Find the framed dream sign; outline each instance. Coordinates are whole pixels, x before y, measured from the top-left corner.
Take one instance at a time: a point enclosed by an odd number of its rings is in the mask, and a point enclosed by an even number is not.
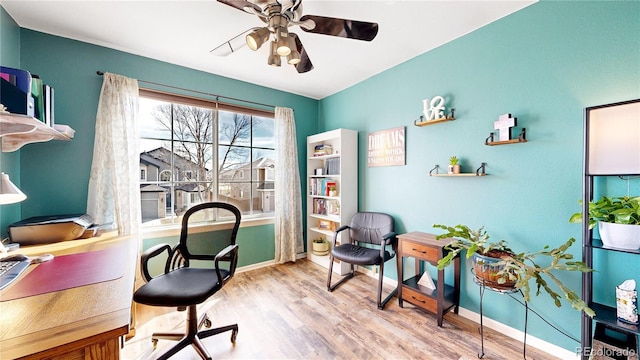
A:
[[[368,134],[368,157],[367,161],[368,167],[389,166],[398,166],[406,164],[405,155],[405,126],[375,132]]]

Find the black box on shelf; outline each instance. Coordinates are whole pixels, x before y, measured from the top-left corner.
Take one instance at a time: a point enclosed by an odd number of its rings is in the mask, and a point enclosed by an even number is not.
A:
[[[29,116],[35,116],[35,104],[33,96],[22,91],[12,84],[4,79],[0,77],[0,103],[3,104],[10,113],[21,114]]]
[[[596,323],[591,352],[589,359],[592,360],[638,360],[638,341],[636,336],[633,332],[628,332],[618,328],[614,328],[602,323]]]

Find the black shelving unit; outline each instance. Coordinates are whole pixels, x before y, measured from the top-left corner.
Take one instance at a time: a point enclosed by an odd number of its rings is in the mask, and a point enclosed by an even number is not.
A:
[[[619,109],[635,108],[640,105],[640,99],[586,108],[584,116],[585,125],[584,140],[584,162],[583,207],[582,232],[583,238],[582,257],[587,266],[593,268],[593,251],[612,251],[636,254],[640,254],[639,250],[618,249],[605,247],[600,240],[593,238],[593,231],[589,229],[588,208],[589,202],[593,200],[594,188],[594,177],[618,177],[623,178],[640,176],[640,165],[634,165],[633,161],[628,167],[620,166],[610,166],[605,162],[609,154],[602,154],[611,151],[611,156],[615,156],[618,138],[612,137],[610,146],[606,144],[597,144],[591,143],[591,131],[599,135],[596,126],[606,122],[607,127],[621,126],[620,132],[626,132],[625,124],[630,123],[640,122],[640,118],[635,113],[636,109],[631,116],[621,116],[622,122],[616,124],[615,107]],[[593,319],[583,313],[581,325],[581,345],[583,349],[592,348],[593,321],[600,323],[608,327],[635,334],[636,336],[640,335],[639,326],[625,323],[617,320],[616,308],[593,301],[593,273],[589,272],[582,275],[582,299],[595,311],[596,315]],[[590,357],[584,350],[581,359],[586,360]],[[602,142],[604,137],[600,136],[598,141]],[[640,140],[636,147],[640,150]],[[596,151],[598,154],[589,154]],[[632,149],[629,153],[634,154]]]

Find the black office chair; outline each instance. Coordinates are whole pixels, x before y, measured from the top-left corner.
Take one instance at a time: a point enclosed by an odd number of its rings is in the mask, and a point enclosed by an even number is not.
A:
[[[167,359],[188,345],[192,345],[203,360],[211,358],[200,339],[231,330],[231,342],[235,343],[238,331],[238,324],[200,331],[201,326],[210,327],[212,322],[205,313],[198,319],[196,305],[202,303],[218,291],[234,276],[238,258],[238,246],[235,242],[241,219],[240,211],[234,205],[218,202],[210,202],[197,205],[187,210],[183,217],[180,242],[172,248],[167,244],[159,244],[145,251],[141,258],[141,266],[146,283],[135,292],[133,299],[139,303],[154,306],[177,307],[180,312],[188,308],[187,328],[185,333],[153,333],[152,338],[155,347],[159,338],[179,341],[176,345],[157,359]],[[197,240],[188,241],[189,220],[198,221],[209,218],[212,212],[225,209],[236,217],[232,230],[223,230],[212,233],[192,234],[191,237]],[[148,260],[166,251],[168,255],[163,274],[153,277],[149,274]],[[193,260],[213,261],[213,266],[206,268],[189,267]],[[197,248],[207,247],[207,254]],[[226,211],[220,211],[223,215],[227,215]],[[220,263],[228,264],[222,268]]]
[[[334,237],[330,257],[328,279],[327,283],[328,291],[331,292],[340,285],[355,275],[355,265],[376,265],[380,266],[377,300],[378,309],[383,309],[386,304],[397,292],[397,286],[382,302],[382,292],[384,268],[384,263],[396,256],[397,246],[397,239],[394,230],[394,218],[387,214],[372,212],[358,212],[352,217],[350,225],[346,225],[337,229]],[[351,268],[351,272],[335,284],[331,285],[334,259],[349,263]],[[339,233],[348,229],[349,231],[350,242],[346,243],[344,239],[341,245],[336,246]],[[389,244],[392,248],[392,254],[386,248]]]

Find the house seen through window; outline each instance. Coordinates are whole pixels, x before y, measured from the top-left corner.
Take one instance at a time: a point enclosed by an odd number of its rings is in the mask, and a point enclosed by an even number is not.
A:
[[[190,207],[203,202],[218,201],[231,203],[240,209],[244,218],[274,214],[274,195],[275,150],[273,113],[203,100],[163,94],[141,89],[140,94],[141,148],[140,159],[141,177],[140,182],[142,219],[146,226],[179,224],[183,213]],[[211,213],[200,221],[214,221],[219,219],[217,214]]]

